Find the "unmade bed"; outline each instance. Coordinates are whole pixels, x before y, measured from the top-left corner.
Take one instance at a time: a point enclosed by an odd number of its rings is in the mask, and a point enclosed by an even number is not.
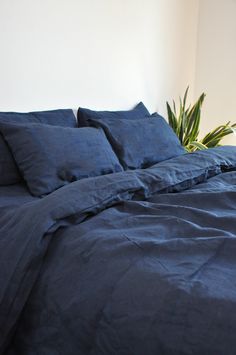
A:
[[[13,355],[179,355],[234,355],[236,349],[236,147],[225,146],[186,154],[175,139],[172,143],[178,147],[172,151],[174,156],[152,162],[147,166],[139,166],[141,157],[146,148],[132,156],[130,146],[121,152],[113,145],[112,151],[101,128],[60,128],[42,127],[35,123],[31,127],[0,122],[0,127],[11,148],[22,177],[17,175],[17,169],[10,175],[19,181],[0,188],[0,355]],[[73,143],[78,134],[79,156],[78,165],[74,165],[77,145],[67,151],[67,140]],[[117,133],[108,119],[103,127],[107,137]],[[87,170],[93,166],[93,170],[85,176],[85,165],[80,166],[82,153],[86,156]],[[57,142],[62,130],[65,141],[62,155]],[[149,135],[157,123],[150,123]],[[93,138],[94,146],[87,139],[87,134]],[[168,153],[164,148],[155,156]],[[4,165],[12,156],[6,154]],[[126,126],[122,126],[119,132],[125,133]],[[40,141],[40,149],[34,147]],[[101,144],[103,151],[99,156]],[[131,170],[130,164],[136,165]]]

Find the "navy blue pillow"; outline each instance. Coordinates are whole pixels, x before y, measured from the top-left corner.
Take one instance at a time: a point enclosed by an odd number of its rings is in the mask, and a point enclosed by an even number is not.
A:
[[[102,129],[90,127],[80,128],[69,128],[38,124],[23,124],[7,123],[0,122],[0,131],[4,136],[11,150],[19,168],[32,194],[36,196],[41,196],[49,193],[60,187],[78,179],[116,172],[123,170]]]
[[[9,112],[0,112],[0,122],[5,122],[32,123],[38,123],[68,127],[76,127],[77,125],[75,115],[71,109],[61,109],[57,110],[23,113]],[[12,155],[9,149],[7,144],[0,133],[0,185],[7,185],[14,184],[20,181],[21,177]]]
[[[80,107],[77,112],[78,126],[80,127],[84,126],[88,126],[88,120],[91,119],[97,120],[108,119],[133,119],[139,119],[147,117],[150,117],[150,113],[142,102],[141,102],[137,105],[136,105],[134,109],[126,111],[96,111]]]
[[[157,163],[183,154],[186,152],[175,133],[165,120],[165,119],[157,114],[150,118],[135,120],[116,120],[107,118],[102,120],[89,120],[89,124],[94,126],[103,128],[109,140],[121,163],[125,169],[130,169],[145,168]]]

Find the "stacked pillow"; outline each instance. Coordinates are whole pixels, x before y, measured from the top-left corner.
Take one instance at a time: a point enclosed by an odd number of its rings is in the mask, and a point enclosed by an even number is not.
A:
[[[24,178],[32,194],[39,196],[46,194],[72,181],[83,178],[121,171],[124,170],[119,162],[102,129],[94,128],[75,129],[77,126],[76,120],[72,110],[54,110],[52,111],[32,112],[28,113],[0,112],[0,185],[8,185],[16,183],[20,181]],[[132,110],[121,112],[124,117],[142,117],[150,114],[141,102]],[[110,115],[117,114],[111,111]]]
[[[157,114],[150,115],[144,105],[141,103],[134,109],[140,108],[138,113],[133,111],[126,115],[121,111],[114,112],[104,111],[94,111],[82,108],[79,108],[77,116],[79,125],[103,128],[109,141],[113,148],[121,163],[125,169],[131,169],[146,168],[156,163],[184,154],[186,150],[182,147],[178,138],[172,129],[167,123],[164,118]]]
[[[76,180],[106,174],[123,171],[123,169],[132,169],[145,168],[159,162],[186,153],[173,131],[163,118],[157,114],[151,115],[141,101],[133,110],[125,111],[94,111],[83,108],[78,109],[78,129],[72,109],[25,113],[0,113],[0,184],[14,184],[24,178],[32,194],[38,196],[42,196],[51,192],[58,188]]]
[[[78,125],[80,127],[89,125],[88,124],[88,120],[91,119],[99,120],[108,119],[115,119],[113,120],[126,119],[133,120],[138,119],[142,119],[146,117],[150,117],[150,113],[142,102],[139,103],[139,104],[134,107],[134,109],[126,111],[96,111],[85,108],[79,108],[77,113]]]
[[[10,112],[0,112],[0,122],[8,122],[10,123],[14,122],[21,123],[37,123],[46,124],[54,126],[71,127],[75,127],[77,126],[75,117],[71,109],[59,109],[61,110],[56,110],[37,112],[22,113]],[[14,184],[18,182],[22,179],[14,159],[10,150],[0,130],[0,185],[7,185]]]
[[[87,127],[78,129],[67,127],[52,126],[43,124],[31,123],[31,124],[0,122],[0,129],[10,147],[21,173],[33,195],[40,196],[47,194],[62,186],[79,179],[122,171],[123,170],[102,129]]]

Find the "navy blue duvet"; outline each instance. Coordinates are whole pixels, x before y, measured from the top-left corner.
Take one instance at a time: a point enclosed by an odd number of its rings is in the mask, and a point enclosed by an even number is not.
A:
[[[185,155],[157,164],[149,169],[124,172],[82,180],[63,187],[42,199],[30,202],[2,213],[0,219],[0,354],[15,355],[154,355],[177,354],[223,355],[236,354],[236,147],[223,147]]]

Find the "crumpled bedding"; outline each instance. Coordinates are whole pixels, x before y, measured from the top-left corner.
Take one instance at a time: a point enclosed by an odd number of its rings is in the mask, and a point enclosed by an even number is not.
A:
[[[0,211],[1,215],[7,208],[8,210],[14,207],[17,207],[29,202],[39,199],[31,195],[25,183],[20,183],[12,185],[0,186]]]
[[[77,355],[108,355],[199,354],[204,355],[235,354],[236,344],[236,179],[236,147],[220,147],[177,157],[155,165],[149,169],[130,171],[81,180],[59,189],[46,197],[6,211],[0,218],[0,354],[15,355],[54,355],[58,354]]]

